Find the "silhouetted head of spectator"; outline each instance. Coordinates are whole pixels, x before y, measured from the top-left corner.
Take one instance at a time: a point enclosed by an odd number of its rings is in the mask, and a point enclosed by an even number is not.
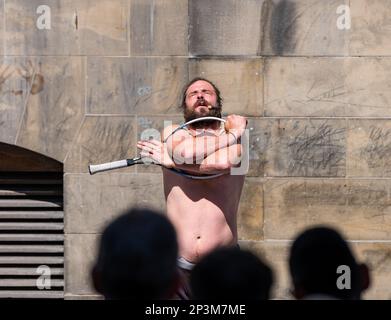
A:
[[[271,268],[265,264],[262,260],[250,252],[234,248],[222,248],[214,251],[202,258],[192,271],[190,279],[191,288],[194,299],[259,299],[264,300],[269,299],[270,291],[273,280],[273,274]]]
[[[171,298],[179,284],[176,262],[178,253],[178,248],[176,234],[172,225],[164,215],[147,209],[132,209],[114,220],[104,231],[102,236],[97,260],[92,272],[94,285],[97,291],[104,295],[106,299],[166,299]]]
[[[308,298],[311,296],[323,296],[338,299],[360,299],[363,291],[369,287],[369,272],[366,265],[357,263],[347,243],[337,231],[327,227],[315,227],[307,230],[300,234],[294,242],[290,251],[289,264],[290,272],[294,288],[294,296],[298,299]]]

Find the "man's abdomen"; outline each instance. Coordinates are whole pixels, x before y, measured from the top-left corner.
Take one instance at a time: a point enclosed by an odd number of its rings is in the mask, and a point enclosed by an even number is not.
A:
[[[237,238],[236,234],[234,234],[227,224],[222,227],[218,228],[207,228],[209,227],[190,229],[183,228],[178,228],[178,239],[179,243],[180,255],[186,259],[191,262],[197,262],[199,258],[203,256],[210,251],[218,247],[224,246],[228,246],[236,244]]]
[[[199,258],[217,247],[235,245],[237,241],[237,232],[236,219],[237,203],[232,203],[233,198],[222,201],[213,201],[213,199],[201,197],[192,197],[180,190],[174,188],[169,194],[167,198],[167,214],[176,229],[178,238],[180,255],[189,261],[193,262],[197,262]]]

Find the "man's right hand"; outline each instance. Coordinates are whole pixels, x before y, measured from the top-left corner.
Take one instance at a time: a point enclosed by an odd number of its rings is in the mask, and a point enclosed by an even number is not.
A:
[[[142,151],[140,153],[141,157],[151,159],[153,163],[161,165],[167,168],[171,168],[175,167],[175,163],[171,158],[168,152],[167,148],[167,144],[157,140],[141,140],[137,142],[137,147]]]
[[[226,117],[225,130],[228,132],[232,132],[239,138],[243,133],[247,125],[247,120],[245,117],[237,115],[230,115]]]

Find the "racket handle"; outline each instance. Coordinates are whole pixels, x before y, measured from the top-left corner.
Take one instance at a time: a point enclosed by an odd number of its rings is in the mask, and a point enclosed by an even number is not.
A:
[[[129,165],[127,160],[120,160],[118,161],[111,162],[95,165],[90,165],[88,166],[89,170],[89,173],[92,175],[96,173],[111,170],[126,167]]]

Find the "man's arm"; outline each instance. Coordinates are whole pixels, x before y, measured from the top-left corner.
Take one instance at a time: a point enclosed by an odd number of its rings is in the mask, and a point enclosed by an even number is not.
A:
[[[170,149],[171,145],[168,145],[168,150],[175,162],[183,163],[188,164],[199,164],[206,158],[220,149],[228,147],[236,143],[237,139],[233,134],[228,133],[224,133],[219,136],[215,137],[208,136],[194,137],[190,136],[186,138],[180,143],[176,145],[174,149]]]
[[[240,165],[242,146],[236,143],[230,146],[221,148],[206,157],[198,164],[188,164],[176,161],[173,158],[173,168],[181,169],[192,173],[205,174],[214,174],[224,172],[229,172],[231,168]],[[167,140],[167,150],[171,150],[176,148],[186,139],[188,134],[184,131],[178,131]],[[169,126],[164,129],[162,136],[162,141],[164,141],[177,126]],[[190,137],[190,139],[195,139],[194,137]]]
[[[224,148],[220,149],[203,160],[201,164],[175,164],[171,167],[174,168],[179,169],[187,171],[191,173],[204,174],[209,174],[226,173],[230,172],[231,168],[235,167],[239,165],[241,160],[241,145],[237,144]]]
[[[241,160],[242,146],[239,144],[234,144],[234,145],[224,148],[218,150],[203,160],[199,167],[199,171],[202,173],[208,173],[210,174],[222,172],[230,172],[231,168],[239,166]]]
[[[194,137],[187,134],[183,131],[179,131],[167,139],[167,150],[174,162],[178,164],[200,164],[203,160],[217,151],[217,150],[229,147],[237,143],[244,131],[247,123],[247,120],[243,117],[235,115],[231,115],[227,117],[227,121],[225,125],[227,132],[215,137],[206,136],[200,137]],[[168,137],[171,132],[177,127],[172,127],[163,131],[163,138]]]
[[[227,172],[234,166],[240,162],[241,152],[241,146],[235,137],[240,137],[244,130],[239,127],[246,127],[246,120],[242,116],[227,116],[226,129],[231,130],[235,134],[225,134],[232,137],[229,146],[223,146],[216,150],[216,143],[207,153],[201,146],[200,158],[195,161],[189,161],[186,163],[185,159],[181,156],[178,146],[182,147],[187,146],[188,141],[197,146],[197,142],[193,142],[198,138],[191,136],[184,130],[179,130],[173,134],[171,134],[179,125],[169,126],[163,129],[162,141],[153,140],[145,141],[138,141],[137,146],[141,151],[140,155],[150,159],[155,163],[161,164],[164,167],[181,169],[193,173],[201,174],[206,173],[214,174],[215,173]],[[194,157],[194,150],[189,147],[190,150],[185,150]],[[221,145],[216,142],[219,147]]]

